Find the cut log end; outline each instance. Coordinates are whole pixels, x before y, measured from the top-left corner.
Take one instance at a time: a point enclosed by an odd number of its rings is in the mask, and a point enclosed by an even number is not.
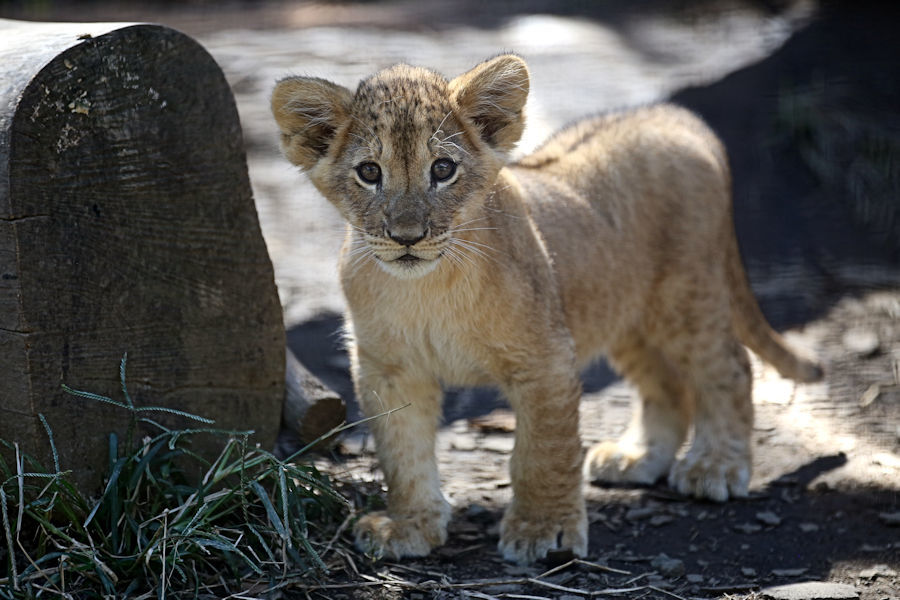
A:
[[[305,443],[310,443],[327,434],[346,420],[346,405],[339,395],[323,383],[305,368],[289,348],[286,349],[285,394],[283,413],[283,427],[296,434]],[[322,440],[322,445],[329,446],[334,442],[334,437]]]

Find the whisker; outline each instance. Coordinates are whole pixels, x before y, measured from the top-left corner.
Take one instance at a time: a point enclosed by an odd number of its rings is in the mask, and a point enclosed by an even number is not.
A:
[[[456,228],[447,230],[452,233],[456,233],[470,231],[486,231],[491,230],[489,231],[499,230],[495,227],[482,227],[480,228],[468,228],[460,229]]]
[[[473,219],[471,219],[462,223],[461,223],[456,227],[462,227],[469,224],[488,219],[487,215]]]
[[[450,241],[451,244],[457,246],[460,250],[464,250],[467,256],[477,255],[489,261],[495,261],[495,257],[491,256],[481,249],[471,244],[464,240],[460,240],[453,237]],[[493,250],[493,248],[487,247],[488,249]]]
[[[460,270],[465,271],[467,266],[468,267],[474,266],[474,260],[470,257],[453,247],[448,247],[444,250],[446,254]]]
[[[457,238],[454,238],[454,240],[464,245],[471,245],[495,252],[499,252],[495,248],[487,244],[471,240],[465,240]]]

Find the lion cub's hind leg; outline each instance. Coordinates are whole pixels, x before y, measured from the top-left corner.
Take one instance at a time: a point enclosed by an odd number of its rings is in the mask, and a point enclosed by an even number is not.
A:
[[[669,485],[681,493],[723,502],[730,497],[747,496],[751,472],[751,438],[753,422],[753,410],[751,392],[752,378],[748,353],[727,327],[719,326],[717,337],[709,336],[684,355],[696,398],[693,441],[689,450],[673,467],[669,476]]]
[[[652,484],[669,472],[679,448],[685,439],[691,419],[692,404],[681,376],[671,361],[659,350],[646,344],[639,334],[629,336],[610,353],[612,364],[637,388],[641,400],[635,404],[631,422],[624,434],[616,441],[606,441],[591,447],[585,461],[585,475],[591,481],[618,483]]]

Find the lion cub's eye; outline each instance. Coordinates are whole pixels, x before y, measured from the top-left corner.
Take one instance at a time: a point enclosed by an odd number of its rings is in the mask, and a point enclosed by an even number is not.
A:
[[[375,184],[379,182],[381,178],[381,168],[376,163],[370,162],[365,162],[356,167],[356,171],[361,180],[366,183]]]
[[[448,159],[438,159],[432,164],[431,173],[435,181],[439,182],[448,180],[455,174],[457,166],[454,162]]]

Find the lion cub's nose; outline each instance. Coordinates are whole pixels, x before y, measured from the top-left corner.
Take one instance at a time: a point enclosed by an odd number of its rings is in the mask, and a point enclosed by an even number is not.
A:
[[[403,227],[396,229],[386,229],[386,233],[388,237],[399,244],[410,247],[422,240],[427,235],[427,230],[422,230],[410,228],[404,228]]]

